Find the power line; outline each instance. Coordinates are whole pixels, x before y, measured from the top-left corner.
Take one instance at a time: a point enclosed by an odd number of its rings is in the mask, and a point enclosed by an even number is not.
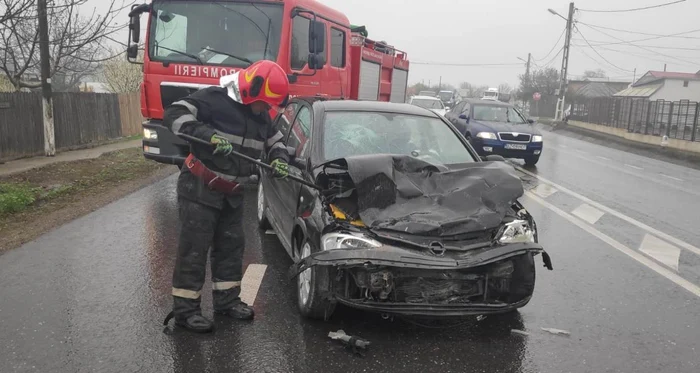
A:
[[[585,12],[608,13],[613,13],[630,12],[650,9],[663,7],[687,1],[685,0],[679,0],[666,3],[656,5],[637,8],[628,9],[614,10],[593,10],[577,9],[580,11]]]
[[[696,51],[700,51],[700,48],[696,48],[674,47],[662,46],[652,45],[639,45],[642,47],[659,49],[676,50]],[[609,42],[593,40],[589,40],[593,46],[597,47],[602,46],[617,45],[621,45],[622,43],[613,42]],[[581,39],[576,41],[582,41]]]
[[[586,23],[578,21],[577,23],[588,26],[608,30],[640,35],[661,37],[665,38],[667,37],[687,39],[700,39],[700,37],[694,36],[678,36],[687,33],[696,32],[700,31],[700,29],[694,30],[689,32],[685,32],[678,34],[658,34],[641,32],[621,29],[614,28],[596,25]]]
[[[686,63],[693,65],[697,65],[697,63],[686,60],[676,57],[668,55],[637,45],[630,41],[624,40],[597,29],[597,28],[590,25],[584,24],[583,25],[592,29],[595,31],[614,39],[615,39],[621,42],[621,44],[627,44],[643,50],[645,50],[658,55],[665,57],[670,58]]]
[[[608,60],[603,56],[591,45],[583,34],[578,28],[576,25],[575,27],[579,34],[584,40],[591,49],[601,58],[607,63],[611,66],[612,66],[619,70],[626,72],[629,72],[633,70],[630,70],[624,69],[614,64]]]
[[[566,28],[564,28],[561,34],[556,42],[550,50],[545,56],[540,59],[533,59],[536,61],[541,61],[549,57],[549,56],[554,50],[557,46],[563,37],[566,31]]]
[[[475,67],[498,66],[520,66],[522,63],[481,63],[483,64],[475,63],[449,63],[433,62],[429,62],[411,61],[411,64],[425,65],[446,66],[452,66]]]
[[[597,48],[601,49],[622,54],[626,55],[631,56],[639,57],[647,60],[665,63],[668,61],[650,57],[647,55],[618,50],[610,48],[603,47],[599,47]],[[679,65],[690,66],[696,66],[694,65],[689,65],[682,63],[678,63]],[[586,47],[581,45],[577,45],[577,47]]]
[[[559,50],[547,63],[543,65],[539,65],[535,63],[536,67],[540,68],[538,69],[543,69],[548,67],[560,56],[564,49],[563,45]]]

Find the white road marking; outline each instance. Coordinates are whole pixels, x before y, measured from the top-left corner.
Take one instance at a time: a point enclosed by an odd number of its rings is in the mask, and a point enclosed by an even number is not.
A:
[[[647,257],[615,240],[609,236],[597,230],[592,226],[568,213],[547,202],[534,194],[530,192],[526,192],[526,196],[587,232],[606,243],[615,249],[628,256],[643,265],[694,294],[695,296],[700,297],[700,287],[681,277],[667,268],[660,265]]]
[[[639,250],[660,262],[677,271],[679,270],[679,262],[681,249],[676,247],[650,234],[646,234],[640,246]]]
[[[600,156],[595,156],[598,158],[604,160],[610,161],[611,159],[606,157]]]
[[[241,291],[240,296],[241,300],[249,305],[253,305],[262,282],[267,266],[262,264],[249,264],[241,281]]]
[[[690,251],[699,256],[700,256],[700,249],[672,236],[669,235],[638,221],[619,212],[592,200],[584,196],[570,190],[547,179],[530,172],[518,166],[513,166],[519,171],[557,188],[558,190],[568,194],[596,208],[621,219],[644,230],[648,233],[652,234],[675,245]]]
[[[557,192],[557,190],[551,186],[547,184],[538,184],[538,186],[532,191],[541,197],[546,199],[547,198],[553,194]]]
[[[643,168],[641,167],[636,166],[628,164],[624,164],[624,166],[638,170],[643,170]]]
[[[682,182],[683,181],[685,180],[678,178],[668,175],[661,173],[660,174],[660,175],[669,179],[670,179]]]
[[[584,203],[571,212],[572,214],[578,217],[592,225],[596,223],[604,214],[603,212],[589,205]]]

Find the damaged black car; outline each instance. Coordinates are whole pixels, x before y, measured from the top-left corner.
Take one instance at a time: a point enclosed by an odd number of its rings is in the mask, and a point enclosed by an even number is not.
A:
[[[545,266],[552,270],[550,258],[538,242],[537,226],[533,218],[517,200],[523,195],[522,183],[511,166],[498,157],[482,159],[452,125],[431,111],[410,105],[377,102],[333,101],[294,99],[276,119],[293,159],[289,172],[317,186],[313,188],[289,179],[277,179],[263,172],[258,188],[258,222],[262,228],[272,228],[294,262],[289,274],[297,283],[298,310],[306,317],[328,319],[338,304],[389,315],[448,317],[505,313],[525,306],[534,294],[536,258],[540,253]]]

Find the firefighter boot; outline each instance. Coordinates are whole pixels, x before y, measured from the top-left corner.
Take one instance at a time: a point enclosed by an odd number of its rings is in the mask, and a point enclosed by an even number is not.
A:
[[[236,304],[226,309],[220,310],[215,311],[215,313],[237,319],[244,320],[252,320],[254,317],[254,309],[250,306],[243,302],[239,300]]]
[[[213,331],[214,327],[213,322],[199,314],[195,314],[185,319],[175,318],[175,325],[196,333],[209,333]]]

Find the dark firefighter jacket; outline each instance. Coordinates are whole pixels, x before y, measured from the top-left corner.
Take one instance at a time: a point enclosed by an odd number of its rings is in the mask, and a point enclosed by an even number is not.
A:
[[[289,163],[289,155],[283,143],[283,134],[274,126],[267,112],[257,115],[253,114],[249,107],[235,101],[229,97],[225,88],[217,87],[210,87],[196,92],[181,100],[175,102],[164,111],[164,124],[175,134],[186,134],[209,142],[214,133],[224,137],[233,145],[233,150],[256,159],[260,158],[263,151],[267,153],[267,160],[281,159]],[[195,144],[190,144],[190,151],[210,169],[222,177],[232,181],[245,182],[255,171],[254,165],[246,161],[231,156],[227,157],[212,154],[214,147]],[[194,176],[184,167],[178,185],[178,195],[219,208],[224,196],[201,187],[201,183],[197,184]]]

